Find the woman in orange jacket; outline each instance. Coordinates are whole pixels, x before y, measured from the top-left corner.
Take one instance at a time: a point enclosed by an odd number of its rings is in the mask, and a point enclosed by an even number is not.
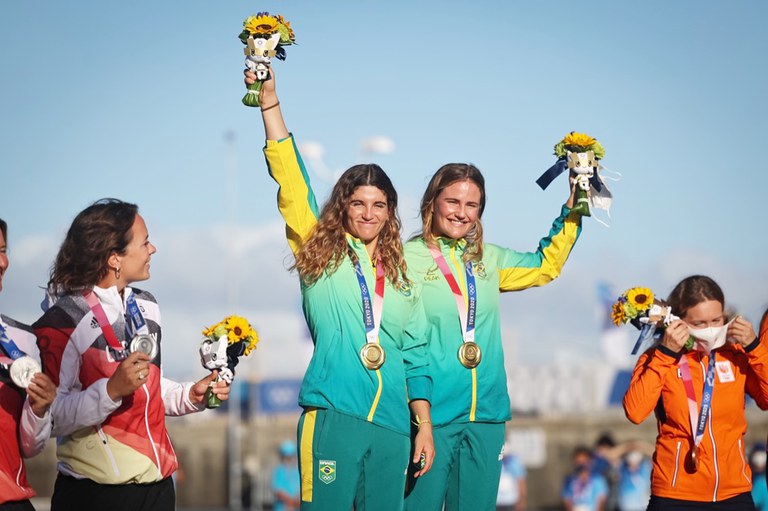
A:
[[[668,300],[674,314],[680,317],[667,327],[659,344],[646,351],[638,360],[624,402],[625,413],[631,422],[638,424],[655,411],[658,427],[652,479],[652,494],[647,511],[708,510],[751,511],[755,510],[751,495],[751,475],[745,452],[744,437],[746,430],[745,395],[749,393],[761,409],[768,409],[768,349],[757,337],[751,324],[739,316],[726,323],[723,292],[711,278],[697,275],[686,278],[674,288]],[[694,342],[691,349],[684,348],[692,336]]]

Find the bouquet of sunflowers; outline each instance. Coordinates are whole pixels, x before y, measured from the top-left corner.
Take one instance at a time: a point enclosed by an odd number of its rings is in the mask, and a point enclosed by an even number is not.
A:
[[[679,318],[672,313],[671,308],[665,301],[655,297],[650,289],[643,287],[635,287],[629,289],[622,294],[612,306],[611,319],[616,326],[629,323],[640,329],[640,335],[633,348],[632,355],[636,354],[641,345],[646,341],[656,337],[657,329],[668,326],[671,322]],[[693,347],[693,338],[690,338],[685,346],[688,350]]]
[[[212,371],[219,370],[217,381],[225,381],[231,385],[235,374],[234,369],[238,364],[240,356],[247,356],[256,348],[259,338],[257,333],[245,318],[238,316],[228,316],[222,321],[203,330],[201,334],[205,337],[199,348],[202,366]],[[210,387],[206,394],[206,408],[216,408],[222,403],[212,392]]]
[[[608,210],[613,197],[598,172],[604,168],[597,162],[605,157],[605,151],[603,147],[597,140],[590,136],[582,133],[571,132],[554,146],[554,154],[558,159],[555,164],[540,176],[536,182],[544,190],[554,179],[568,168],[575,177],[577,183],[576,200],[573,210],[583,216],[591,216],[590,209],[590,204],[596,207]]]
[[[238,37],[246,46],[244,52],[246,56],[245,63],[246,67],[257,75],[257,81],[253,84],[248,86],[248,91],[242,100],[244,105],[254,107],[259,107],[259,94],[263,81],[269,77],[268,68],[272,57],[282,60],[286,58],[284,46],[295,44],[295,35],[288,22],[280,15],[271,15],[267,12],[261,12],[247,18],[243,24],[244,28]]]

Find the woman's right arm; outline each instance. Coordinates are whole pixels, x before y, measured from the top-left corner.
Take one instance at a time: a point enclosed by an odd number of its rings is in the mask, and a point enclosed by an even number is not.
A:
[[[319,212],[306,169],[293,139],[286,127],[282,114],[275,87],[275,76],[270,68],[270,78],[263,83],[260,95],[261,110],[267,142],[264,150],[270,175],[278,184],[278,208],[286,223],[286,234],[291,250],[296,254],[316,223]],[[246,71],[246,83],[252,83],[256,80],[255,74]]]
[[[654,409],[660,397],[667,376],[676,366],[683,348],[687,341],[689,336],[686,324],[680,320],[676,320],[666,328],[662,339],[659,345],[641,355],[634,369],[629,387],[623,399],[625,414],[631,422],[638,424],[647,418]]]

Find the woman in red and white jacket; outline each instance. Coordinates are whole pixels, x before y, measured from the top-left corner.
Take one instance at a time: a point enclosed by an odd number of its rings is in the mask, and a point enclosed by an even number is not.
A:
[[[747,393],[761,409],[768,409],[768,346],[757,337],[751,323],[738,316],[726,324],[723,291],[710,277],[695,275],[682,280],[673,290],[668,300],[673,313],[681,318],[669,324],[660,343],[643,353],[636,364],[628,390],[624,398],[624,409],[630,421],[640,423],[653,411],[656,415],[658,430],[651,483],[651,496],[648,511],[708,510],[753,511],[751,474],[745,452],[744,437],[747,425],[744,409]],[[689,350],[684,347],[692,335],[695,346]]]
[[[150,257],[157,251],[149,240],[147,228],[135,205],[112,199],[103,199],[83,210],[74,220],[56,258],[49,283],[49,308],[33,326],[46,372],[58,386],[59,396],[52,406],[53,434],[58,437],[58,475],[52,500],[52,511],[92,509],[169,511],[175,508],[175,492],[171,478],[178,464],[165,424],[165,415],[182,415],[204,409],[204,394],[218,372],[213,372],[196,383],[177,383],[162,377],[160,349],[162,339],[159,309],[153,295],[128,286],[132,283],[149,279]],[[213,385],[214,392],[221,400],[228,397],[229,389],[223,381]]]
[[[45,374],[38,372],[29,377],[24,375],[21,382],[16,375],[17,382],[27,387],[20,388],[10,376],[10,365],[23,354],[39,362],[37,346],[31,328],[8,317],[0,314],[0,380],[0,511],[22,511],[35,510],[29,500],[35,493],[27,481],[23,459],[36,455],[43,449],[50,433],[51,424],[49,408],[56,395],[56,386]],[[7,253],[7,223],[0,218],[0,292],[3,288],[3,280],[9,264]]]

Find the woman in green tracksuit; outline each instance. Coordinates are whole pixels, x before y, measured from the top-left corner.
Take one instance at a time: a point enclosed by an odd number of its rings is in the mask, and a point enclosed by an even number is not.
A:
[[[304,165],[283,120],[272,77],[263,84],[260,100],[267,141],[265,153],[271,177],[279,184],[278,207],[286,223],[287,239],[295,257],[294,267],[300,276],[303,309],[315,348],[300,391],[299,402],[304,409],[298,427],[301,510],[359,509],[389,511],[402,509],[409,456],[411,411],[421,424],[415,442],[414,462],[419,462],[418,477],[429,470],[434,456],[429,407],[432,385],[427,365],[424,313],[419,295],[420,288],[407,280],[397,213],[397,195],[387,175],[376,165],[355,165],[340,177],[322,211],[318,210]],[[256,76],[246,71],[246,83],[252,83]]]
[[[415,285],[422,285],[422,300],[427,303],[428,343],[430,370],[435,385],[432,396],[432,416],[435,447],[438,454],[429,474],[418,479],[406,495],[406,509],[422,511],[457,510],[494,510],[500,474],[505,422],[511,418],[501,338],[499,294],[546,284],[558,276],[581,230],[581,218],[570,210],[573,203],[573,193],[535,252],[523,253],[483,242],[481,219],[486,200],[484,178],[476,167],[465,164],[447,164],[438,170],[428,185],[421,202],[422,233],[405,244],[405,252],[409,273]]]

